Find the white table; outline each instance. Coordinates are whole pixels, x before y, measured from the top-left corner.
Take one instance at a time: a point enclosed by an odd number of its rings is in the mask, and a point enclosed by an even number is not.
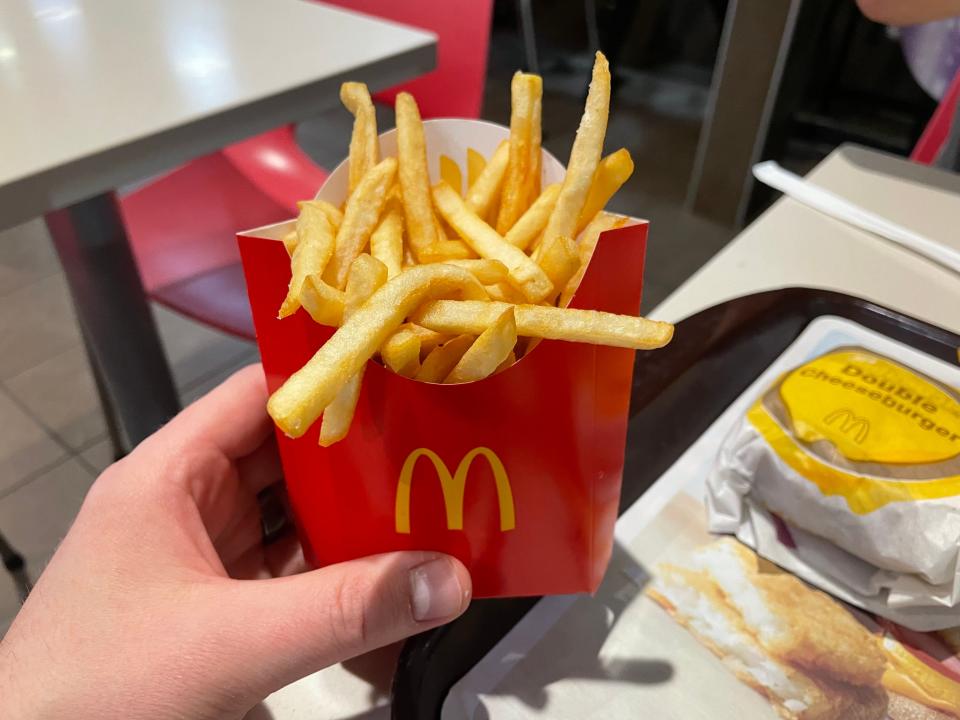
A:
[[[738,296],[790,286],[822,288],[859,296],[960,333],[960,276],[890,242],[827,217],[788,198],[782,198],[651,312],[652,317],[675,322],[707,307]],[[920,166],[890,155],[850,145],[839,148],[807,176],[811,181],[893,221],[960,250],[960,175]]]
[[[960,277],[873,236],[830,219],[791,200],[781,199],[653,311],[650,316],[675,322],[709,306],[747,294],[791,286],[817,287],[860,296],[960,333]],[[960,248],[960,176],[912,164],[900,158],[851,146],[838,149],[809,175],[810,179],[927,236]],[[257,709],[250,719],[293,720],[297,718],[360,719],[390,718],[386,697],[378,695],[371,685],[340,666],[335,666],[293,684],[268,698],[264,705],[270,716]]]
[[[432,34],[301,0],[0,0],[0,229],[44,213],[63,262],[107,414],[119,430],[121,444],[129,449],[178,410],[177,398],[116,205],[112,190],[259,132],[309,116],[337,102],[339,84],[346,79],[365,81],[375,91],[433,69],[437,42]]]

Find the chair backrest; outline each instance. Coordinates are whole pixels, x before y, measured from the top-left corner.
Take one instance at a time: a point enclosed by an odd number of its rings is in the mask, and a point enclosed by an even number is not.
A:
[[[478,118],[481,110],[485,80],[493,0],[326,0],[330,4],[431,31],[438,36],[437,69],[412,81],[377,94],[377,99],[392,105],[397,92],[408,91],[416,97],[423,117],[455,117]]]
[[[958,72],[920,138],[911,155],[911,160],[923,164],[930,165],[935,161],[948,136],[955,117],[960,99],[960,72]]]

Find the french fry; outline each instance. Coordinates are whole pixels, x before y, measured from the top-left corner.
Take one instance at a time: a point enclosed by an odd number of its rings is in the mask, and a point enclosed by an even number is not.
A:
[[[488,296],[482,285],[466,270],[441,263],[410,268],[385,284],[344,323],[301,369],[292,374],[282,386],[272,394],[268,402],[268,412],[279,428],[292,438],[301,437],[334,398],[346,382],[372,357],[404,319],[426,300],[442,296],[461,295],[466,299],[485,300]]]
[[[325,448],[342,439],[347,435],[353,418],[362,383],[365,365],[347,382],[337,394],[333,401],[323,411],[319,436],[319,444]],[[362,254],[352,264],[347,280],[345,294],[344,317],[348,318],[369,299],[372,294],[387,281],[387,267],[370,255]]]
[[[292,230],[283,236],[282,241],[287,252],[288,256],[292,257],[294,251],[298,242],[298,238],[296,230]]]
[[[539,104],[542,93],[542,81],[540,76],[518,72],[513,77],[511,84],[511,108],[509,154],[508,163],[501,193],[501,201],[496,224],[496,231],[503,236],[520,217],[527,206],[528,194],[532,188],[531,176],[534,156],[532,150],[534,105]]]
[[[473,343],[474,335],[465,334],[457,336],[431,351],[423,362],[419,371],[414,378],[419,381],[434,383],[442,383]]]
[[[451,158],[445,155],[441,155],[439,159],[439,167],[441,179],[455,189],[458,194],[463,194],[462,174],[459,165]]]
[[[669,323],[642,318],[602,312],[537,305],[516,305],[514,309],[516,314],[517,334],[521,336],[639,349],[654,349],[666,345],[672,337],[674,327]],[[485,302],[438,300],[426,304],[410,317],[412,321],[440,332],[478,335],[491,325],[510,305],[498,301]]]
[[[480,153],[472,148],[468,148],[466,152],[467,164],[467,190],[469,191],[481,174],[486,166],[487,162],[484,156]]]
[[[490,284],[485,284],[485,288],[492,300],[514,304],[522,304],[526,302],[526,298],[508,282],[502,281]]]
[[[497,374],[505,370],[517,362],[517,356],[515,351],[511,350],[507,357],[496,369],[493,374]]]
[[[437,346],[451,339],[450,335],[437,332],[412,323],[405,323],[397,330],[406,330],[412,333],[418,337],[420,341],[421,356],[427,354]]]
[[[505,175],[509,159],[510,147],[509,142],[502,142],[478,177],[471,185],[466,196],[466,204],[477,215],[482,218],[488,218],[495,201],[499,198],[501,186]]]
[[[320,444],[327,446],[345,437],[355,412],[367,361],[376,356],[389,370],[413,380],[435,383],[461,383],[479,380],[509,368],[544,339],[643,349],[662,347],[672,338],[673,325],[644,318],[567,308],[582,281],[601,234],[629,222],[602,209],[634,171],[629,153],[623,148],[601,159],[610,103],[610,71],[605,57],[598,51],[584,109],[563,182],[541,189],[542,81],[539,76],[517,72],[512,79],[510,137],[487,158],[468,147],[463,168],[450,156],[439,155],[440,182],[431,187],[424,127],[414,97],[402,92],[396,98],[397,157],[381,159],[375,112],[365,84],[343,83],[340,99],[354,117],[350,146],[347,196],[340,209],[323,200],[302,201],[295,229],[281,238],[290,257],[291,282],[279,315],[283,317],[303,307],[315,322],[337,328],[323,346],[268,399],[268,414],[289,437],[301,437],[321,415]]]
[[[538,302],[550,294],[553,288],[548,278],[538,265],[520,250],[507,242],[494,230],[469,209],[463,200],[447,184],[440,182],[433,189],[433,198],[439,212],[472,249],[482,257],[501,261],[508,269],[510,282],[522,292],[532,302]]]
[[[343,213],[338,208],[328,201],[313,199],[315,200],[297,201],[298,210],[302,210],[305,205],[312,205],[321,210],[325,213],[335,233],[343,222]]]
[[[424,252],[437,245],[437,243],[444,242],[448,239],[447,233],[440,218],[435,215],[433,219],[435,231],[436,241],[431,245],[424,248],[419,252],[415,253],[417,257],[418,262],[422,262],[421,258]]]
[[[343,320],[345,296],[344,292],[332,287],[321,279],[321,275],[315,274],[307,277],[301,291],[300,297],[302,306],[317,324],[334,327],[339,327]]]
[[[469,382],[480,380],[494,373],[507,358],[517,343],[517,329],[513,307],[508,305],[506,310],[485,330],[477,338],[444,380],[445,384]]]
[[[409,241],[415,257],[419,257],[419,253],[437,241],[437,234],[431,200],[425,138],[419,110],[415,100],[409,93],[402,92],[397,95],[395,104],[399,169],[398,173]]]
[[[578,220],[576,232],[580,233],[606,205],[613,196],[632,174],[634,166],[630,153],[625,148],[621,149],[603,158],[600,162],[595,174],[582,211]]]
[[[499,193],[494,199],[487,214],[483,216],[480,216],[486,223],[492,227],[495,225],[496,219],[499,213],[500,199]]]
[[[398,161],[394,158],[386,158],[369,170],[347,201],[343,221],[336,235],[335,251],[323,277],[331,285],[338,288],[344,287],[351,265],[367,244],[373,231],[376,227],[386,200],[386,195],[397,171]]]
[[[583,208],[602,153],[608,118],[610,95],[610,73],[607,61],[602,53],[597,52],[592,77],[584,111],[571,152],[566,173],[558,200],[544,232],[544,239],[548,240],[560,235],[574,238],[578,220]]]
[[[421,340],[419,334],[410,327],[401,326],[388,339],[380,349],[381,357],[385,365],[395,373],[408,377],[412,377],[420,370]]]
[[[342,214],[340,210],[328,202],[320,200],[312,200],[310,201],[299,201],[297,205],[302,214],[305,205],[312,205],[311,212],[317,208],[324,213],[329,221],[334,235],[334,237],[342,221]],[[286,234],[282,239],[288,254],[291,258],[299,240],[296,228]]]
[[[343,221],[343,213],[325,200],[301,200],[296,204],[302,214],[304,206],[311,205],[311,212],[316,209],[322,210],[330,222],[330,227],[333,228],[333,234],[336,235],[341,222]],[[287,255],[293,258],[293,251],[297,249],[297,244],[300,240],[295,229],[283,236],[283,245],[287,251]]]
[[[502,262],[484,258],[478,259],[463,259],[441,260],[443,262],[460,267],[469,271],[484,285],[490,285],[506,281],[508,276],[508,270]]]
[[[553,283],[554,290],[546,300],[551,305],[562,289],[566,287],[571,278],[576,274],[580,266],[580,260],[577,253],[577,247],[572,240],[564,236],[558,236],[546,242],[539,261],[541,267]]]
[[[375,111],[367,86],[363,83],[346,82],[341,85],[340,96],[341,102],[355,117],[349,149],[349,191],[352,193],[369,170],[379,163],[379,142]]]
[[[386,201],[386,205],[389,207],[392,202],[400,209],[402,215],[403,208],[402,203],[402,195],[399,182],[394,182],[387,194]]]
[[[628,218],[601,211],[581,234],[577,243],[577,251],[580,267],[564,288],[557,304],[561,307],[565,307],[569,304],[580,285],[588,267],[600,235],[605,231],[618,228],[627,224]]]
[[[347,436],[353,418],[362,385],[364,368],[362,368],[346,382],[329,405],[323,410],[318,444],[323,447],[328,447]]]
[[[465,242],[458,240],[441,240],[421,252],[419,258],[421,263],[427,263],[444,262],[450,260],[464,260],[478,257],[477,255]]]
[[[544,229],[554,208],[562,186],[557,183],[548,186],[509,230],[505,236],[506,241],[522,250],[526,251]]]
[[[595,249],[601,234],[609,230],[616,229],[624,226],[629,222],[629,218],[602,211],[588,225],[580,235],[577,242],[577,250],[581,261],[589,261]]]
[[[531,122],[530,165],[530,169],[527,179],[526,197],[528,202],[537,197],[541,191],[542,157],[542,79],[535,97]]]
[[[372,256],[376,258],[386,266],[389,278],[393,278],[402,271],[403,257],[403,217],[399,208],[390,208],[370,237],[370,251]]]
[[[360,254],[351,266],[344,294],[344,319],[346,320],[353,316],[360,308],[388,279],[388,270],[384,264],[369,254]]]
[[[334,251],[334,238],[332,229],[326,215],[322,209],[311,203],[302,208],[296,223],[296,232],[298,241],[291,257],[291,278],[287,295],[280,308],[278,317],[283,318],[293,314],[301,305],[300,295],[306,278],[311,275],[323,273]]]

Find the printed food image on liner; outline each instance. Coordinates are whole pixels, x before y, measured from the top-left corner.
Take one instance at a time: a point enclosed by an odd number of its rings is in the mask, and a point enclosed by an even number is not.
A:
[[[646,593],[708,649],[743,683],[766,698],[781,717],[793,720],[883,720],[954,720],[960,716],[960,660],[931,636],[923,640],[932,655],[901,644],[902,629],[886,629],[756,556],[753,551],[731,538],[723,538],[692,552],[683,562],[658,565]],[[944,634],[947,639],[956,635],[956,630]]]

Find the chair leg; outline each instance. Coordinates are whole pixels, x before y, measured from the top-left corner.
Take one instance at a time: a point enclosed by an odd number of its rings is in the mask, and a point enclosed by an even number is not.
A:
[[[28,575],[24,558],[7,542],[4,536],[0,532],[0,556],[2,556],[3,565],[13,579],[19,595],[21,603],[25,601],[32,587],[32,584]]]
[[[532,4],[532,0],[518,0],[518,7],[520,18],[522,36],[526,60],[526,70],[531,73],[539,74],[539,66],[536,45],[535,31]]]
[[[599,27],[595,0],[584,0],[585,21],[589,48],[591,55],[602,49],[601,44]]]

